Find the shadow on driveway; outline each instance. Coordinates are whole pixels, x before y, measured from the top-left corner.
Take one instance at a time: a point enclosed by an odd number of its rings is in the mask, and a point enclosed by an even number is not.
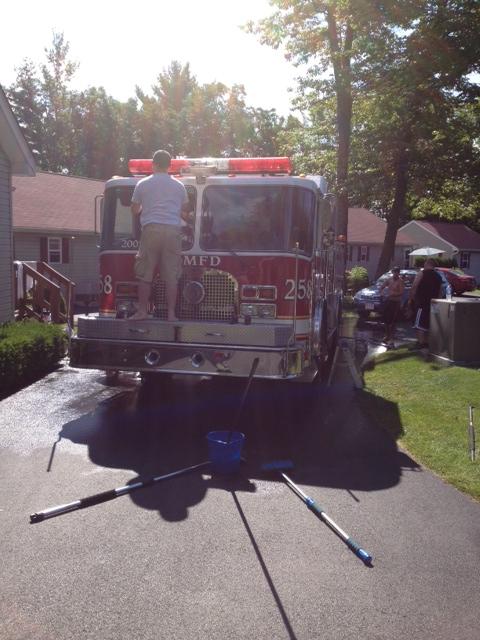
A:
[[[227,478],[219,476],[207,477],[196,472],[128,494],[136,504],[146,509],[158,510],[161,517],[169,521],[179,521],[188,517],[188,508],[201,502],[211,486],[231,491],[255,491],[254,479],[278,480],[278,475],[262,472],[262,464],[278,460],[291,460],[294,465],[290,475],[298,484],[346,489],[356,501],[355,491],[375,491],[393,486],[399,482],[403,469],[417,469],[416,463],[398,449],[391,435],[367,422],[355,395],[364,392],[355,390],[350,379],[340,370],[331,387],[318,384],[307,385],[283,382],[253,381],[243,411],[239,428],[246,436],[243,454],[247,460],[238,476]],[[209,431],[232,428],[246,382],[232,380],[185,378],[163,380],[157,386],[132,384],[131,378],[119,378],[119,394],[100,403],[95,410],[63,425],[59,437],[87,446],[91,461],[102,467],[133,470],[137,475],[130,483],[191,466],[208,460],[206,436]],[[384,409],[397,414],[399,433],[402,428],[394,405]]]

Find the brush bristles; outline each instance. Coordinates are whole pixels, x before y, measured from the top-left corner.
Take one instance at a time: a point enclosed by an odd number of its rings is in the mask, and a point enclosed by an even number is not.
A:
[[[273,471],[275,470],[280,471],[293,468],[293,462],[289,460],[280,460],[274,461],[268,463],[262,464],[261,469],[267,471]]]

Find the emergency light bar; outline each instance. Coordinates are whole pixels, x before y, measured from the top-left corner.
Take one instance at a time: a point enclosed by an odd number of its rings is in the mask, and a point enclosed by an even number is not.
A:
[[[151,159],[130,159],[128,165],[130,173],[134,175],[148,175],[153,172]],[[169,173],[179,174],[185,168],[189,167],[189,162],[184,159],[172,159],[169,169]]]
[[[191,169],[203,167],[208,168],[214,167],[217,173],[277,173],[288,174],[292,172],[291,163],[289,157],[261,157],[257,158],[172,158],[168,173],[173,174],[188,174]],[[128,166],[131,174],[136,175],[150,175],[153,171],[151,159],[131,159]]]

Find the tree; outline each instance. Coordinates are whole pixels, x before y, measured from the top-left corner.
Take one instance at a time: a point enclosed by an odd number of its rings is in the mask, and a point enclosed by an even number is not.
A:
[[[146,95],[137,86],[137,97],[141,103],[142,141],[144,148],[150,156],[157,148],[165,148],[174,155],[185,155],[188,136],[188,119],[189,109],[194,91],[198,88],[198,83],[190,71],[189,64],[182,66],[178,61],[173,61],[170,66],[159,74],[155,83],[152,87],[153,96]]]
[[[42,99],[44,110],[44,138],[43,143],[45,151],[46,169],[52,171],[71,170],[75,163],[77,152],[74,142],[72,119],[72,96],[69,89],[69,85],[78,67],[78,63],[69,60],[68,56],[70,47],[69,43],[65,41],[64,34],[54,32],[51,48],[45,49],[46,61],[41,67],[41,77]]]
[[[36,71],[34,63],[26,58],[20,67],[16,68],[16,81],[5,92],[25,138],[38,164],[42,166],[45,161],[43,144],[44,136],[44,115],[41,83]]]
[[[118,140],[117,138],[119,158],[118,173],[121,175],[128,175],[128,160],[134,158],[139,158],[144,156],[142,141],[142,118],[137,106],[137,100],[131,97],[126,103],[117,103],[117,112],[116,116],[118,123]]]
[[[251,124],[251,129],[250,138],[246,144],[246,153],[249,155],[263,157],[277,156],[280,143],[280,135],[286,128],[285,118],[278,116],[275,109],[266,110],[261,108],[247,108],[246,114]]]
[[[234,157],[245,155],[245,150],[248,140],[251,140],[253,133],[252,123],[248,117],[246,103],[246,93],[243,85],[235,85],[227,91],[224,114],[223,118],[222,143],[222,151],[223,155]]]
[[[479,174],[478,118],[471,102],[476,99],[468,75],[479,68],[479,14],[471,0],[429,0],[403,3],[351,2],[294,2],[288,1],[273,2],[280,10],[256,29],[264,41],[277,46],[285,39],[289,53],[297,63],[309,63],[307,71],[299,81],[296,106],[307,114],[303,124],[282,135],[283,142],[296,153],[296,166],[304,170],[326,168],[327,174],[332,172],[336,161],[337,189],[344,212],[346,203],[342,196],[342,182],[355,204],[369,207],[387,221],[386,239],[377,272],[384,272],[390,264],[398,228],[412,215],[440,212],[440,205],[432,208],[434,200],[442,204],[442,216],[462,214],[472,220],[479,209],[473,177]],[[337,31],[341,34],[340,46],[334,44]],[[463,106],[471,105],[467,118]],[[329,63],[333,73],[327,74]]]
[[[381,91],[390,97],[390,113],[395,114],[398,125],[393,134],[397,142],[393,168],[395,185],[393,202],[387,217],[386,237],[377,269],[377,276],[386,270],[390,264],[398,228],[405,217],[407,207],[414,208],[417,199],[438,193],[441,183],[447,184],[455,174],[460,181],[465,177],[463,168],[468,157],[476,156],[476,164],[478,168],[478,148],[476,153],[471,140],[448,134],[458,121],[459,108],[471,101],[475,93],[469,79],[470,73],[479,69],[480,51],[477,34],[480,27],[480,15],[472,0],[432,1],[426,3],[425,11],[402,40],[402,48],[395,65],[382,65],[382,72],[375,77],[386,81],[374,86],[376,95]],[[428,194],[428,186],[435,189]]]
[[[480,173],[480,101],[476,101],[458,105],[452,105],[451,111],[443,126],[436,126],[428,142],[430,146],[430,163],[417,167],[409,203],[412,217],[462,222],[480,232],[480,193],[478,189],[478,177]]]
[[[247,29],[260,35],[261,41],[275,47],[285,46],[289,56],[296,64],[310,64],[307,75],[314,86],[322,86],[318,79],[328,72],[332,74],[330,80],[325,80],[324,86],[333,88],[336,101],[336,186],[340,232],[346,235],[348,218],[348,181],[353,101],[358,74],[368,63],[370,49],[376,44],[380,47],[387,40],[392,38],[393,28],[409,28],[422,1],[406,0],[400,4],[392,0],[381,2],[369,2],[365,0],[272,0],[271,4],[278,9],[273,15],[263,20],[256,26],[249,24]]]
[[[45,49],[46,59],[38,71],[31,61],[26,61],[18,71],[16,82],[8,89],[13,109],[19,120],[33,151],[37,153],[39,166],[44,170],[58,172],[66,170],[73,174],[104,179],[118,173],[128,174],[128,160],[133,157],[150,157],[157,148],[167,148],[173,155],[198,156],[216,156],[234,154],[276,155],[284,123],[274,110],[268,111],[247,107],[245,89],[240,85],[230,87],[218,82],[200,85],[190,71],[190,66],[174,61],[158,75],[150,96],[136,87],[136,97],[122,103],[108,95],[103,87],[92,87],[82,91],[71,91],[70,84],[78,65],[69,59],[69,45],[62,34],[54,34],[51,48]]]
[[[78,94],[75,101],[72,105],[72,122],[75,139],[75,147],[78,152],[72,167],[73,172],[78,175],[87,175],[92,178],[107,179],[121,170],[120,131],[122,125],[120,117],[120,104],[112,98],[108,96],[103,88],[92,87]]]
[[[285,122],[273,110],[267,111],[246,106],[246,94],[243,85],[227,86],[218,82],[200,85],[190,71],[189,64],[183,65],[175,61],[160,74],[149,96],[137,88],[137,97],[140,103],[139,116],[140,120],[139,137],[143,153],[149,156],[156,148],[164,147],[174,155],[195,156],[270,155],[277,153],[277,138]]]
[[[207,157],[220,155],[222,147],[222,133],[223,129],[227,88],[223,83],[215,82],[196,87],[192,93],[189,103],[188,126],[185,154],[192,157]]]
[[[52,171],[70,170],[74,167],[77,155],[72,119],[72,103],[74,99],[68,86],[78,66],[75,62],[68,60],[69,46],[62,33],[54,33],[51,48],[45,49],[46,61],[38,71],[32,61],[26,59],[18,70],[16,80],[7,91],[14,112],[25,132],[25,137],[37,159],[38,164],[42,169]]]

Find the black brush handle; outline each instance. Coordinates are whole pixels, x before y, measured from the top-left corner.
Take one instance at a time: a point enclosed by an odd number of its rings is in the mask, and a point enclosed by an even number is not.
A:
[[[163,480],[166,480],[210,465],[210,461],[206,461],[195,465],[145,480],[95,494],[72,502],[47,509],[30,515],[30,523],[37,523],[62,514],[88,507],[105,502],[134,491],[154,484]]]
[[[44,510],[44,511],[30,515],[30,523],[36,523],[65,513],[99,504],[113,499],[123,494],[136,489],[151,483],[151,481],[147,481],[146,483],[137,483],[133,485],[105,491],[59,506]]]
[[[257,356],[253,361],[246,386],[235,418],[232,428],[229,433],[228,442],[230,442],[233,432],[237,430],[243,408],[252,380],[258,366],[259,362],[259,358]]]

